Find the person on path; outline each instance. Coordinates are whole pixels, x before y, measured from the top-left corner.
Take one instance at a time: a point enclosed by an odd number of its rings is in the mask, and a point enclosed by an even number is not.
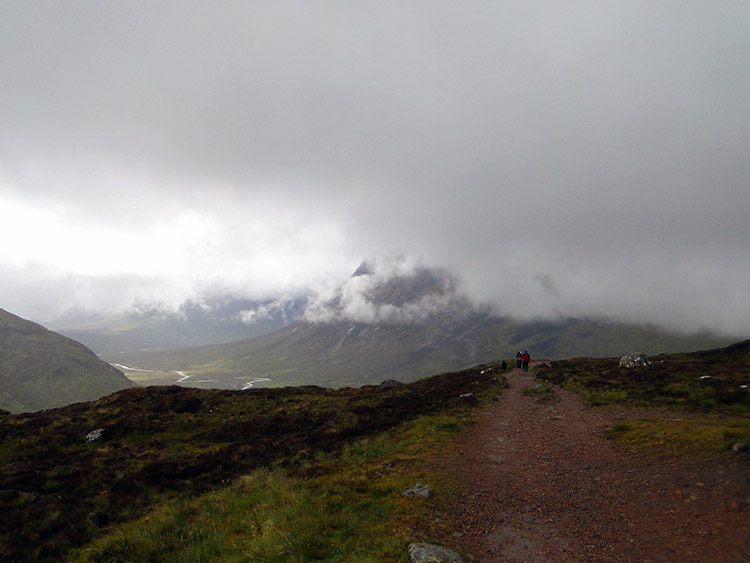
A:
[[[522,367],[524,372],[527,372],[528,370],[530,359],[530,355],[528,351],[524,351],[522,357]]]
[[[522,366],[522,357],[523,355],[521,351],[519,350],[516,355],[517,364],[517,368],[521,368]]]
[[[505,372],[506,372],[507,368],[507,364],[505,360],[503,360],[501,364],[502,371]]]

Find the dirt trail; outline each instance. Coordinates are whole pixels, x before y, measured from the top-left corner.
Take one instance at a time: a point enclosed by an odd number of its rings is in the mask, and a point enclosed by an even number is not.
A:
[[[466,490],[444,518],[451,523],[452,533],[444,542],[483,562],[625,561],[640,562],[750,562],[750,472],[747,464],[729,458],[714,462],[692,463],[675,460],[659,460],[617,447],[604,436],[614,421],[641,416],[645,412],[619,408],[592,409],[584,405],[576,394],[558,389],[552,402],[540,402],[538,397],[523,396],[522,389],[535,384],[533,374],[514,369],[508,375],[510,386],[498,401],[481,414],[481,421],[439,463],[466,484]]]

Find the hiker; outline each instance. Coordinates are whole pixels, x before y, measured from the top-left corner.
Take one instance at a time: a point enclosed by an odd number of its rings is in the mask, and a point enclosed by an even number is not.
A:
[[[522,363],[523,371],[527,373],[529,365],[530,359],[530,355],[528,351],[524,351],[522,357]]]
[[[517,368],[521,368],[522,366],[522,359],[523,355],[521,351],[519,350],[516,355],[517,364]]]
[[[503,360],[501,364],[502,371],[505,372],[506,372],[507,368],[507,364],[505,360]]]

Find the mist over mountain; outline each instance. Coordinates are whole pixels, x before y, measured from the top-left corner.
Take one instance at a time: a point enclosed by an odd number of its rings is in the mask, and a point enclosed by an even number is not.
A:
[[[321,296],[308,307],[305,313],[305,320],[313,323],[343,321],[351,321],[372,324],[383,323],[414,323],[425,322],[438,315],[467,315],[476,309],[459,291],[456,278],[446,270],[427,267],[418,262],[405,259],[363,261],[354,273],[329,297]]]
[[[78,402],[94,400],[119,390],[134,386],[120,371],[97,358],[93,352],[80,343],[48,330],[41,326],[0,309],[0,408],[15,412],[33,411],[52,408]]]
[[[48,327],[85,344],[101,356],[111,357],[123,351],[176,348],[226,342],[256,337],[285,327],[303,316],[308,298],[285,295],[273,300],[258,300],[217,293],[187,300],[175,309],[159,303],[141,303],[120,314],[72,312],[54,321],[46,323]]]
[[[415,323],[428,322],[438,315],[466,316],[478,309],[460,293],[457,278],[445,270],[427,267],[415,260],[395,258],[363,261],[351,276],[338,286],[320,287],[296,295],[284,294],[274,299],[257,300],[215,290],[185,301],[176,308],[159,302],[138,303],[122,313],[110,314],[85,311],[71,311],[59,318],[45,323],[47,327],[86,344],[102,357],[115,358],[122,352],[172,349],[223,343],[252,338],[279,330],[301,320],[315,324],[340,322],[383,323]]]
[[[160,371],[160,375],[142,376],[142,383],[172,383],[179,379],[181,384],[204,387],[239,388],[250,386],[321,385],[337,387],[369,384],[392,378],[410,381],[429,375],[463,368],[514,356],[517,349],[529,349],[535,358],[553,359],[576,356],[618,356],[636,349],[650,354],[696,350],[729,343],[726,339],[708,333],[678,334],[653,326],[618,323],[607,319],[572,318],[553,320],[523,321],[496,314],[488,307],[478,307],[463,295],[455,278],[446,272],[406,260],[384,261],[365,261],[339,288],[310,302],[303,318],[277,331],[247,340],[175,350],[125,352],[106,359],[139,368]]]

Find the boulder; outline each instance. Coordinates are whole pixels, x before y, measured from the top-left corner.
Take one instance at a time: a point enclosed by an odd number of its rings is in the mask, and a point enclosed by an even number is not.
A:
[[[105,430],[104,428],[99,428],[88,433],[86,437],[86,442],[91,442],[100,441],[103,439]]]
[[[411,543],[408,549],[410,558],[412,563],[465,563],[463,558],[454,551],[448,548],[431,544],[421,543]]]
[[[428,499],[432,497],[433,491],[429,486],[420,484],[416,484],[402,493],[402,496],[420,496]]]
[[[378,386],[381,388],[389,388],[401,386],[404,384],[394,379],[389,379],[384,381]]]
[[[619,366],[629,369],[637,367],[642,367],[647,366],[651,364],[651,362],[645,354],[641,352],[633,353],[623,356],[620,360]]]
[[[750,452],[750,442],[740,442],[733,445],[732,451],[736,453],[746,453]]]

